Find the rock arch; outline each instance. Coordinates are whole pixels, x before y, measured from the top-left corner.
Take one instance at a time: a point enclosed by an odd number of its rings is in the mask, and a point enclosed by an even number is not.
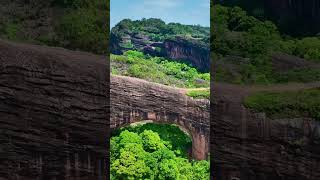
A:
[[[180,93],[178,89],[162,85],[149,82],[135,78],[116,76],[111,76],[111,120],[110,125],[111,129],[119,128],[119,127],[136,122],[147,120],[151,120],[160,123],[166,123],[175,124],[182,127],[188,131],[192,138],[192,157],[200,161],[207,158],[209,150],[210,129],[209,114],[210,102],[207,100],[195,100]]]

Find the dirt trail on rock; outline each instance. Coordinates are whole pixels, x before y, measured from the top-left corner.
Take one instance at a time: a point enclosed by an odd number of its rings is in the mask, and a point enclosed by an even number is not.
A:
[[[180,93],[185,94],[186,94],[191,91],[203,91],[210,90],[209,86],[208,88],[179,88]]]

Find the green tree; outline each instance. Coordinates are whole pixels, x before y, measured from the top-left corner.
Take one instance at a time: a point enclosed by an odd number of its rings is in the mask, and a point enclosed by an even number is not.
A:
[[[144,149],[149,152],[153,152],[162,148],[164,148],[164,144],[160,138],[160,136],[156,133],[150,130],[145,130],[144,132],[139,135],[141,136],[143,143]]]
[[[160,172],[159,173],[158,179],[161,180],[174,180],[178,179],[179,175],[179,169],[175,160],[173,159],[166,159],[162,161],[161,160],[159,167]]]
[[[136,127],[129,127],[118,133],[111,138],[111,167],[110,165],[111,172],[110,179],[161,179],[184,180],[203,179],[203,177],[209,178],[209,172],[208,165],[202,162],[190,162],[187,158],[183,157],[179,154],[177,154],[173,151],[171,146],[167,147],[167,141],[163,141],[160,137],[159,134],[150,130],[142,128],[144,126],[138,126]],[[160,124],[159,129],[167,129]],[[174,141],[176,137],[167,137],[173,141]],[[174,132],[170,132],[168,136],[173,136]],[[174,142],[170,142],[169,144],[174,144]],[[149,126],[153,128],[157,126]],[[138,134],[139,131],[143,131]]]

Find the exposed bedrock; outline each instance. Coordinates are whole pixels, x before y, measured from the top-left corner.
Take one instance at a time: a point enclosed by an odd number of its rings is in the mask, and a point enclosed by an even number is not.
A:
[[[209,118],[210,102],[207,100],[195,100],[181,93],[178,89],[158,84],[152,83],[136,78],[116,76],[111,76],[111,120],[110,124],[112,129],[122,127],[135,122],[150,120],[159,123],[175,124],[182,127],[188,131],[192,138],[192,157],[199,160],[206,159],[209,151],[209,139],[210,135],[209,133],[210,125]]]
[[[263,113],[255,113],[243,107],[241,103],[242,99],[248,92],[242,88],[228,87],[217,84],[215,90],[214,104],[212,101],[213,109],[211,119],[211,146],[213,171],[214,179],[219,180],[229,180],[233,179],[250,180],[267,180],[271,179],[290,180],[315,180],[320,179],[320,123],[312,119],[307,118],[270,119]]]
[[[0,40],[0,169],[0,179],[24,180],[45,179],[49,180],[58,179],[106,179],[106,168],[105,161],[107,157],[106,149],[107,145],[106,133],[108,125],[107,117],[108,87],[108,74],[106,70],[107,63],[104,57],[62,49],[11,43]]]
[[[189,39],[185,39],[177,36],[173,39],[167,39],[161,42],[152,42],[148,36],[144,36],[139,34],[132,34],[128,33],[126,36],[122,37],[117,36],[111,33],[110,38],[111,39],[110,44],[111,52],[115,54],[121,54],[128,50],[137,49],[145,53],[145,54],[149,54],[153,56],[157,56],[164,57],[170,59],[175,60],[189,64],[196,68],[200,71],[205,72],[210,72],[210,50],[207,46],[202,44],[196,40]],[[123,47],[119,45],[121,44],[128,43],[126,42],[131,42],[134,47]],[[162,50],[157,50],[158,47]]]
[[[164,42],[164,56],[170,58],[170,59],[179,60],[184,62],[190,64],[195,67],[199,70],[203,72],[209,72],[210,70],[210,53],[209,48],[205,48],[201,46],[193,45],[184,40],[167,40],[165,41]]]
[[[107,131],[109,124],[112,129],[143,120],[151,120],[161,123],[174,123],[186,129],[192,137],[193,143],[193,156],[198,159],[203,159],[208,151],[209,123],[209,102],[204,100],[195,100],[182,94],[177,89],[132,78],[115,76],[111,78],[111,124],[108,123],[108,81],[107,64],[104,57],[61,49],[11,43],[0,41],[0,164],[0,179],[105,179],[107,152]],[[213,174],[217,180],[229,180],[233,177],[243,180],[267,180],[271,179],[292,180],[320,180],[320,124],[309,118],[274,120],[269,119],[262,114],[253,113],[241,106],[242,99],[248,92],[238,87],[222,84],[214,84],[214,95],[211,114],[211,151]]]

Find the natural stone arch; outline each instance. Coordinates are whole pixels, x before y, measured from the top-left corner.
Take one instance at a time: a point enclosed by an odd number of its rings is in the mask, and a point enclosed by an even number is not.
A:
[[[179,122],[181,122],[183,123],[183,121],[173,121],[173,122],[156,119],[151,118],[148,116],[149,119],[143,120],[145,119],[138,119],[128,122],[123,123],[125,124],[119,124],[119,125],[112,128],[111,131],[124,127],[131,125],[134,123],[148,121],[149,123],[162,124],[171,124],[175,125],[180,128],[179,129],[183,131],[191,138],[192,144],[191,150],[192,154],[192,157],[198,160],[202,160],[207,158],[207,154],[208,152],[206,149],[207,142],[206,141],[207,139],[202,134],[198,134],[198,132],[194,129],[193,129],[191,124],[180,124]]]
[[[210,125],[209,120],[209,108],[210,102],[207,100],[195,100],[182,94],[175,88],[165,86],[130,77],[111,76],[111,116],[110,121],[111,130],[129,124],[146,120],[151,120],[155,122],[175,124],[184,128],[188,131],[192,139],[192,158],[199,160],[207,159],[209,150]]]

